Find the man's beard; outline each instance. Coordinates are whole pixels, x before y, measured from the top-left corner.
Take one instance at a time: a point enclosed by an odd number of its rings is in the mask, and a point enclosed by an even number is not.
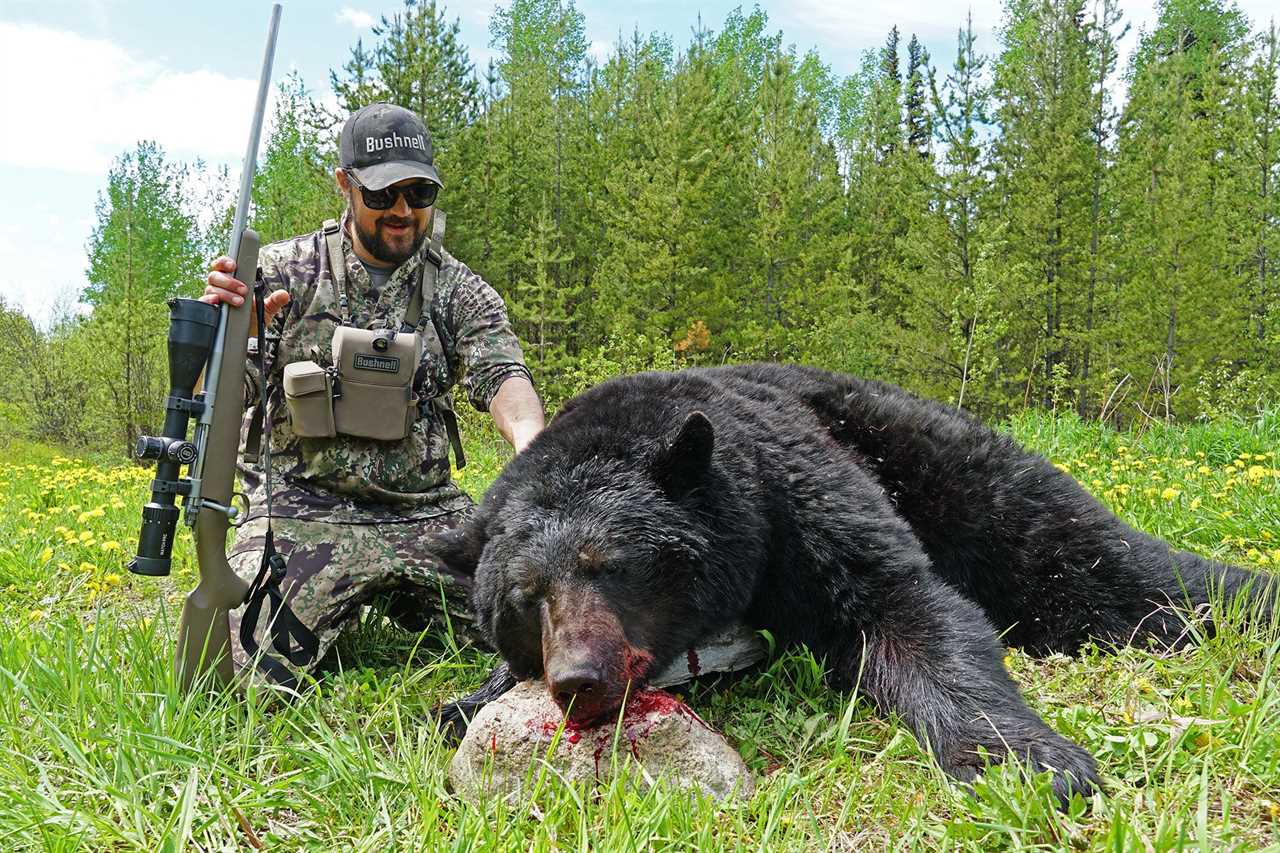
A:
[[[417,252],[426,236],[425,229],[420,228],[416,219],[386,216],[377,220],[373,231],[366,231],[361,225],[358,218],[352,217],[357,236],[370,255],[382,262],[398,266]],[[413,239],[409,248],[402,250],[395,249],[383,238],[382,227],[387,222],[410,225],[414,228]]]

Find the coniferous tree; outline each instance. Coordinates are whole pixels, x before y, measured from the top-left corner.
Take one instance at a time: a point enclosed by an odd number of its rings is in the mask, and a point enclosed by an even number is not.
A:
[[[1123,343],[1123,366],[1146,390],[1138,402],[1146,412],[1164,416],[1195,411],[1190,389],[1223,364],[1233,341],[1249,328],[1247,248],[1239,236],[1251,232],[1239,202],[1247,188],[1238,149],[1243,129],[1242,93],[1247,24],[1239,11],[1215,0],[1171,0],[1161,3],[1155,29],[1142,35],[1130,69],[1130,99],[1121,121],[1117,170],[1123,252],[1117,261],[1120,313],[1115,334]]]
[[[927,156],[932,134],[928,109],[926,86],[926,79],[929,75],[929,56],[913,32],[908,48],[908,68],[905,92],[905,132],[907,148],[921,156]]]
[[[986,388],[998,365],[997,344],[1005,328],[987,262],[988,221],[981,215],[989,196],[988,147],[982,129],[989,121],[989,86],[985,73],[986,59],[976,53],[972,21],[958,33],[956,59],[941,88],[930,74],[931,121],[940,149],[937,171],[928,176],[927,199],[916,208],[909,240],[903,250],[915,272],[908,288],[899,356],[909,384],[924,393],[962,405],[987,406],[993,403]],[[919,167],[922,178],[927,174],[922,162]]]
[[[1079,379],[1078,412],[1082,417],[1087,415],[1089,402],[1110,391],[1117,380],[1115,369],[1108,364],[1109,354],[1101,351],[1105,342],[1102,331],[1114,309],[1114,301],[1103,283],[1111,277],[1108,248],[1115,228],[1114,202],[1110,178],[1117,112],[1111,96],[1111,86],[1118,56],[1117,43],[1129,29],[1122,22],[1117,0],[1101,0],[1087,31],[1091,85],[1091,134],[1094,146],[1094,156],[1090,164],[1091,192],[1089,218],[1088,278],[1086,287],[1084,329],[1080,336],[1081,366]],[[1104,355],[1102,372],[1096,369],[1099,354]]]
[[[372,102],[383,101],[397,104],[418,114],[431,132],[434,146],[441,157],[443,171],[447,171],[450,147],[454,136],[469,120],[475,108],[479,90],[466,46],[461,42],[458,21],[449,22],[434,0],[405,0],[403,11],[383,16],[372,31],[378,42],[371,52],[365,50],[361,41],[357,42],[342,76],[331,71],[331,84],[343,109],[349,113]]]
[[[170,163],[156,143],[142,142],[132,151],[116,159],[108,177],[108,186],[97,202],[97,222],[88,244],[89,266],[86,272],[89,283],[81,297],[93,310],[90,329],[98,356],[87,367],[108,399],[107,413],[126,454],[130,452],[140,432],[159,427],[163,411],[163,395],[167,380],[164,345],[167,317],[163,301],[174,295],[195,295],[203,264],[198,227],[186,196],[187,167]]]
[[[993,204],[1003,229],[993,249],[1001,275],[998,285],[1010,323],[1005,368],[1006,394],[1011,405],[1036,398],[1043,406],[1072,403],[1082,362],[1088,270],[1089,215],[1096,149],[1091,134],[1090,66],[1083,0],[1010,0],[1002,33],[1003,50],[995,71],[994,92],[1000,133],[994,151],[996,181]]]
[[[253,188],[253,224],[265,243],[316,230],[325,219],[338,216],[344,203],[335,187],[333,172],[337,163],[336,140],[328,114],[310,98],[300,77],[292,72],[278,86],[270,134],[259,162]]]
[[[1273,21],[1267,31],[1259,37],[1249,70],[1245,96],[1248,124],[1242,152],[1247,190],[1243,206],[1253,234],[1250,267],[1249,301],[1251,354],[1252,365],[1271,378],[1272,388],[1279,384],[1275,375],[1280,371],[1280,284],[1280,90],[1280,35]]]

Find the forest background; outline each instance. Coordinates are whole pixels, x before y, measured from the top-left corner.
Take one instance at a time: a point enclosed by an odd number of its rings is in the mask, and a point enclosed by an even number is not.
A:
[[[1009,0],[995,56],[978,55],[971,22],[959,21],[955,55],[934,60],[913,35],[892,29],[852,76],[839,79],[816,52],[797,53],[759,10],[736,12],[677,51],[667,34],[632,34],[600,62],[588,50],[582,13],[564,0],[511,0],[489,22],[496,61],[477,70],[444,6],[409,0],[329,75],[338,110],[294,75],[282,79],[255,186],[252,223],[268,241],[313,230],[343,207],[333,184],[337,131],[347,111],[380,99],[421,113],[434,137],[449,219],[448,248],[502,293],[549,409],[589,383],[619,371],[768,359],[803,362],[889,381],[992,418],[1039,406],[1124,425],[1146,419],[1226,419],[1274,406],[1280,395],[1280,61],[1275,23],[1257,27],[1228,1],[1164,0],[1129,58],[1116,48],[1126,26],[1113,0]],[[113,164],[96,210],[82,312],[69,312],[45,330],[14,306],[0,305],[0,433],[126,453],[138,434],[159,428],[167,386],[164,352],[168,297],[199,293],[207,263],[226,244],[235,175],[214,181],[145,140]]]

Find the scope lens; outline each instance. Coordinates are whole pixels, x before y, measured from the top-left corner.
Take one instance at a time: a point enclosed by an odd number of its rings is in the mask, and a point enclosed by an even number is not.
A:
[[[165,451],[166,441],[162,438],[147,436],[140,436],[137,441],[135,448],[135,458],[138,460],[159,460]]]

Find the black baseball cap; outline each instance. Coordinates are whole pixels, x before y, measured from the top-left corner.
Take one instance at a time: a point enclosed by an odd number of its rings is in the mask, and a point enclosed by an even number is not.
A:
[[[353,172],[360,184],[373,191],[410,178],[424,178],[444,187],[434,166],[431,138],[420,118],[411,111],[392,104],[377,103],[363,107],[348,118],[341,132],[339,144],[339,164],[342,169]]]

